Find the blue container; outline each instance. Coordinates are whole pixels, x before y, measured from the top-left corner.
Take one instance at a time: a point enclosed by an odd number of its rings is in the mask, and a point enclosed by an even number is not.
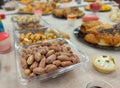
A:
[[[0,32],[4,32],[4,27],[2,23],[2,20],[0,18]]]

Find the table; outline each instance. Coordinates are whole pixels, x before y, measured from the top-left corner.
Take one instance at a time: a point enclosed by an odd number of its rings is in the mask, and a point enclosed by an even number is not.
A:
[[[74,28],[79,26],[82,22],[81,19],[78,19],[76,22],[75,26],[71,28],[72,27],[69,27],[66,20],[58,19],[51,16],[53,15],[49,15],[47,16],[43,16],[43,20],[44,19],[50,23],[52,25],[61,30],[62,30],[67,33],[71,36],[71,39],[70,39],[76,46],[77,47],[81,50],[87,54],[90,60],[86,65],[82,66],[77,69],[63,75],[64,76],[57,77],[57,78],[42,82],[38,81],[33,82],[28,85],[29,86],[24,86],[20,85],[17,81],[16,74],[16,69],[14,53],[14,49],[12,47],[12,51],[10,53],[6,54],[0,54],[0,59],[2,64],[0,72],[0,88],[87,88],[85,87],[87,83],[93,80],[103,80],[109,82],[113,87],[114,88],[120,88],[120,82],[119,84],[120,76],[120,64],[119,66],[120,58],[120,51],[111,51],[98,49],[90,47],[84,44],[77,40],[73,34],[73,32]],[[116,58],[116,60],[118,63],[118,69],[114,72],[110,74],[103,74],[98,72],[92,67],[91,60],[95,55],[110,55]],[[3,21],[6,31],[10,33],[11,34],[11,38],[12,46],[14,46],[13,41],[13,34],[12,29],[13,31],[12,23],[10,19],[12,15],[8,15],[6,19],[4,20]],[[100,20],[106,23],[111,23],[108,16],[109,12],[105,12],[103,13],[97,13],[97,14],[100,18]],[[85,11],[85,14],[89,15],[92,13],[90,12]],[[80,9],[84,10],[81,6]],[[0,14],[2,11],[3,10],[0,10]]]

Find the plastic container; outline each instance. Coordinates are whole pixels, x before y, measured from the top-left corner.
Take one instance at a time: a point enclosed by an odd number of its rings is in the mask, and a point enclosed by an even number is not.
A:
[[[1,32],[0,35],[0,53],[6,53],[10,51],[11,47],[10,41],[9,38],[10,37],[8,33],[4,32]]]
[[[20,60],[22,54],[22,50],[27,47],[29,46],[24,47],[20,47],[17,49],[16,50],[15,57],[16,55],[16,63],[17,67],[16,65],[17,69],[17,77],[19,82],[24,85],[28,85],[26,84],[28,83],[35,80],[42,81],[48,79],[57,77],[62,74],[69,71],[76,69],[74,68],[79,68],[79,67],[84,65],[85,64],[89,61],[88,56],[84,53],[76,48],[74,44],[71,44],[73,43],[69,41],[69,40],[61,38],[57,38],[59,39],[50,40],[46,42],[60,41],[59,42],[63,41],[63,40],[67,42],[65,45],[66,46],[67,46],[71,47],[71,51],[72,50],[74,54],[78,55],[79,59],[80,57],[80,62],[76,64],[71,65],[63,68],[59,68],[59,69],[52,72],[43,74],[44,75],[39,75],[33,78],[27,77],[24,76],[23,69],[21,65]],[[40,44],[43,42],[39,43]]]
[[[16,31],[14,33],[15,36],[14,37],[15,37],[15,44],[16,44],[16,47],[20,47],[21,46],[31,45],[32,44],[38,43],[42,41],[51,40],[51,39],[55,39],[55,38],[61,38],[61,37],[64,37],[57,30],[55,30],[55,28],[52,27],[48,27],[48,28],[36,28],[36,29],[24,30],[24,31]],[[42,37],[41,33],[43,33],[43,35],[48,36],[46,39],[43,40],[43,38],[39,38],[39,39],[37,39],[37,41],[33,43],[33,42],[28,44],[25,44],[24,45],[22,43],[25,40],[20,41],[21,39],[20,39],[20,35],[23,34],[27,35],[28,33],[32,33],[32,35],[34,35],[34,36],[36,35],[36,33],[40,34],[41,37]],[[51,36],[52,33],[54,36],[56,36],[55,38],[52,37],[52,38],[48,38],[49,36]],[[27,39],[29,39],[30,41],[32,40],[33,41],[33,39],[26,37]],[[49,34],[50,34],[50,35]],[[35,38],[35,37],[34,37]],[[25,38],[24,39],[25,39]],[[35,40],[35,39],[34,40]]]
[[[41,18],[39,19],[35,22],[31,22],[29,23],[36,24],[40,25],[41,26],[33,27],[31,26],[27,27],[28,24],[25,23],[27,23],[27,19],[26,22],[22,23],[24,22],[19,22],[19,24],[16,20],[16,17],[18,16],[15,16],[10,19],[13,21],[13,24],[15,31],[19,31],[28,30],[35,28],[45,28],[49,27],[49,25],[46,21]],[[24,25],[25,28],[23,28]],[[22,29],[21,27],[22,25]]]
[[[87,88],[114,88],[111,86],[112,85],[107,82],[102,80],[96,80],[89,82],[86,87]]]

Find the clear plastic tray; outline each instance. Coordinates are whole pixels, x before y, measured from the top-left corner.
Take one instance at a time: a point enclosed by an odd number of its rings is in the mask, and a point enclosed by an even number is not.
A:
[[[23,69],[21,66],[20,62],[20,58],[22,54],[22,49],[26,47],[27,47],[29,46],[22,47],[22,46],[15,50],[16,63],[17,67],[16,65],[17,69],[17,77],[19,82],[23,85],[28,85],[26,84],[32,81],[39,80],[37,81],[42,81],[47,79],[54,78],[64,73],[72,70],[81,66],[82,66],[88,62],[89,60],[88,56],[80,50],[77,49],[74,44],[72,44],[69,40],[61,38],[56,39],[47,41],[48,42],[58,41],[61,42],[61,41],[64,40],[67,42],[65,45],[66,46],[72,47],[71,48],[74,54],[78,55],[79,59],[80,57],[80,62],[76,64],[68,66],[63,68],[59,68],[59,69],[49,73],[45,73],[45,74],[34,77],[33,78],[27,77],[24,76]],[[43,42],[39,43],[40,44]]]
[[[21,31],[33,29],[44,28],[46,28],[50,26],[48,22],[47,23],[44,19],[40,18],[40,19],[39,23],[38,21],[39,25],[42,25],[39,27],[33,27],[21,29],[20,26],[20,24],[19,24],[14,20],[15,16],[11,18],[12,22],[13,22],[13,26],[15,31]],[[36,23],[37,23],[37,22],[36,21]]]
[[[21,43],[22,42],[18,39],[20,38],[20,34],[23,33],[25,34],[30,33],[34,33],[43,32],[45,34],[49,32],[50,31],[55,33],[56,36],[57,34],[56,38],[62,38],[63,36],[54,28],[50,26],[51,27],[43,28],[39,28],[27,30],[19,31],[15,31],[14,33],[15,41],[15,45],[19,47],[20,46],[21,46],[20,42]],[[26,44],[29,45],[37,43],[40,43],[38,42],[34,42],[36,43]],[[23,46],[27,46],[25,45],[23,45]],[[49,40],[51,39],[46,39]],[[42,40],[45,41],[47,40]]]

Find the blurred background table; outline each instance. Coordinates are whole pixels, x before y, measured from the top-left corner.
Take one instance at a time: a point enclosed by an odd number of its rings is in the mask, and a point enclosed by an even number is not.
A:
[[[76,39],[73,33],[73,30],[77,27],[82,23],[81,19],[78,19],[76,22],[74,27],[69,27],[67,21],[68,20],[59,19],[55,18],[51,15],[47,15],[49,16],[43,16],[43,20],[44,19],[52,25],[59,29],[64,31],[70,35],[71,39],[70,39],[76,46],[77,47],[88,55],[90,60],[86,65],[82,66],[77,69],[65,74],[62,76],[43,82],[36,81],[31,83],[27,86],[23,86],[21,85],[17,82],[16,73],[16,66],[14,54],[14,50],[12,47],[12,51],[10,53],[6,54],[0,54],[1,67],[0,72],[0,88],[87,88],[85,87],[87,83],[93,80],[101,80],[109,82],[113,87],[114,88],[120,88],[120,82],[119,84],[120,78],[120,63],[119,65],[120,59],[120,51],[118,51],[104,50],[90,47],[82,43]],[[92,56],[96,56],[97,55],[109,55],[114,57],[118,63],[119,66],[117,70],[114,72],[110,74],[103,74],[98,72],[92,67],[91,60],[94,57]],[[6,31],[10,33],[11,34],[11,38],[12,46],[14,46],[13,41],[13,28],[12,23],[10,19],[10,18],[15,15],[7,15],[6,19],[4,20],[3,21]],[[97,14],[100,18],[101,21],[107,23],[111,23],[108,16],[109,12],[105,12],[103,13],[97,13]],[[85,14],[88,15],[93,14],[90,12],[85,11]],[[0,14],[1,13],[4,11],[0,10]],[[84,10],[82,7],[80,9]]]

